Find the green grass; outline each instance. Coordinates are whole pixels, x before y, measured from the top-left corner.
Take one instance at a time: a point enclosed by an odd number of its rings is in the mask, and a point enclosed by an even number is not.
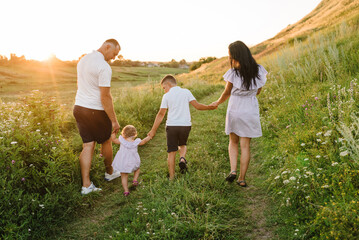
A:
[[[167,180],[167,163],[166,140],[164,126],[160,128],[158,133],[152,141],[140,148],[141,166],[140,187],[127,198],[122,196],[122,187],[119,179],[110,183],[99,183],[105,189],[101,196],[96,203],[81,211],[80,216],[63,228],[60,228],[54,238],[59,239],[106,239],[111,237],[115,239],[258,239],[265,236],[272,237],[272,226],[266,222],[266,217],[263,212],[267,209],[268,200],[262,178],[258,170],[259,161],[254,160],[248,175],[249,188],[245,189],[234,184],[229,184],[223,180],[229,171],[229,163],[227,150],[228,138],[223,132],[226,106],[221,106],[217,111],[197,111],[192,108],[192,119],[193,125],[188,144],[189,173],[182,175],[177,171],[177,178],[173,181]],[[218,98],[221,91],[217,91],[202,99],[202,103],[209,103]]]

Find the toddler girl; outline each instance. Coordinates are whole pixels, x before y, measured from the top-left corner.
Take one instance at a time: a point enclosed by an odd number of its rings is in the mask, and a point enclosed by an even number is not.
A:
[[[134,176],[132,184],[136,187],[138,184],[138,179],[140,172],[140,157],[138,153],[138,145],[143,145],[148,142],[151,138],[148,136],[142,140],[140,138],[136,138],[137,136],[137,131],[135,127],[131,125],[126,125],[123,129],[118,139],[116,138],[116,134],[112,132],[111,138],[112,142],[116,144],[120,144],[120,148],[115,157],[113,161],[112,166],[115,171],[120,171],[121,173],[122,185],[124,189],[124,196],[128,196],[130,194],[128,186],[128,174],[134,172]]]

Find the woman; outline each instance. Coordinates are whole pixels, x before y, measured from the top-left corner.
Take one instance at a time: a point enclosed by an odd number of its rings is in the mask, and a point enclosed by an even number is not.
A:
[[[250,159],[250,139],[262,136],[262,132],[260,123],[259,108],[258,101],[256,97],[261,91],[266,81],[266,76],[267,72],[262,66],[257,64],[248,47],[242,41],[237,41],[229,45],[229,60],[232,67],[223,76],[226,83],[225,89],[219,99],[210,105],[217,106],[229,99],[226,118],[225,131],[229,138],[229,146],[228,148],[231,168],[231,172],[226,178],[227,181],[232,182],[236,179],[237,175],[238,144],[240,143],[241,152],[240,163],[240,172],[237,183],[241,187],[247,187],[245,178]]]

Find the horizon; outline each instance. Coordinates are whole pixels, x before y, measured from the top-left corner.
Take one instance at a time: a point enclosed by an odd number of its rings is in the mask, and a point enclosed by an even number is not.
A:
[[[4,37],[0,39],[0,55],[8,57],[12,53],[30,60],[44,61],[54,55],[62,61],[70,61],[77,60],[82,55],[98,49],[105,40],[111,38],[117,39],[121,46],[120,56],[133,61],[150,62],[168,62],[172,59],[179,61],[184,59],[188,62],[198,61],[201,57],[213,57],[220,58],[228,55],[228,46],[232,41],[241,40],[249,46],[254,46],[274,36],[283,29],[290,24],[294,24],[311,12],[321,1],[317,0],[293,1],[276,0],[269,3],[264,0],[249,3],[227,0],[221,2],[200,0],[193,3],[188,0],[169,3],[163,0],[157,0],[153,2],[142,1],[134,3],[129,1],[103,1],[100,6],[96,1],[62,1],[50,2],[39,0],[30,3],[23,0],[19,0],[0,4],[5,13],[0,16],[0,21],[8,23],[3,26],[2,32]],[[20,17],[14,19],[14,12]],[[42,8],[33,8],[40,4]],[[175,6],[177,13],[172,13]],[[71,2],[71,8],[68,7]],[[86,11],[83,10],[86,5]]]

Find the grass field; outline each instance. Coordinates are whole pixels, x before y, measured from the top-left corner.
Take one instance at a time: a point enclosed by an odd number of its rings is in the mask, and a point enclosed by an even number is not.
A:
[[[77,90],[76,75],[76,66],[73,64],[60,63],[54,64],[43,62],[28,62],[15,65],[0,66],[0,99],[4,101],[14,101],[21,97],[28,95],[33,90],[38,90],[44,93],[46,96],[55,97],[62,103],[68,104],[72,104]],[[121,67],[113,66],[112,69],[113,73],[112,84],[112,89],[140,85],[148,82],[150,83],[154,82],[158,83],[161,78],[167,74],[179,74],[188,72],[188,69],[172,68],[163,68],[158,67],[154,68],[140,67]]]

